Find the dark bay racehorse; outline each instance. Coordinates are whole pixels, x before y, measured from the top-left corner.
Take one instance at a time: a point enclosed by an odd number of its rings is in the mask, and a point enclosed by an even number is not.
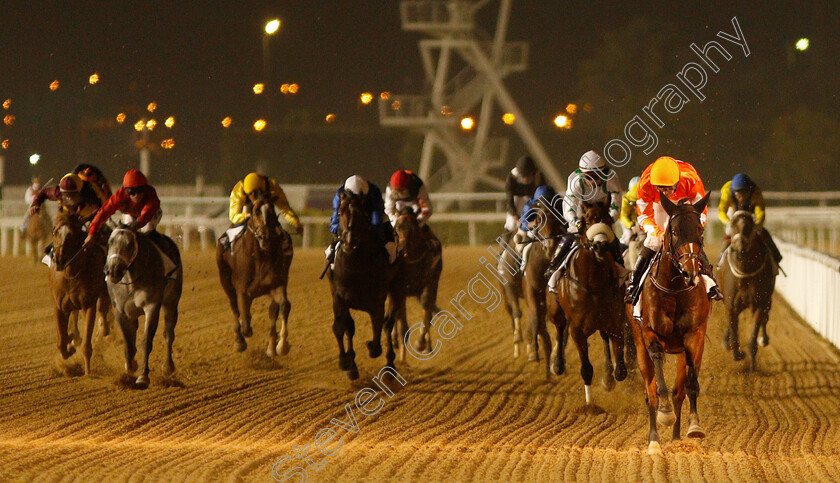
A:
[[[127,374],[132,374],[137,370],[136,351],[136,337],[140,316],[144,316],[145,324],[142,348],[141,373],[136,379],[135,384],[143,389],[149,385],[149,359],[160,316],[165,321],[164,338],[168,348],[163,372],[170,376],[175,370],[172,352],[174,331],[178,318],[178,306],[182,290],[183,272],[178,248],[170,238],[158,233],[148,235],[122,227],[114,230],[109,239],[107,260],[105,266],[106,281],[109,293],[113,302],[115,319],[119,323],[125,342],[125,366]],[[151,236],[160,237],[163,252],[171,259],[176,267],[167,274],[165,260],[155,243],[151,240]]]
[[[64,213],[60,213],[57,218],[53,234],[54,257],[52,266],[49,272],[49,284],[52,296],[58,331],[58,348],[63,358],[67,359],[75,352],[68,329],[68,322],[71,314],[78,312],[85,323],[85,327],[82,343],[82,350],[84,358],[84,373],[90,375],[90,361],[92,354],[92,336],[96,317],[98,312],[103,330],[103,335],[107,335],[107,314],[110,309],[110,299],[102,273],[105,262],[105,252],[96,245],[83,249],[83,243],[86,235],[82,227],[84,221],[77,216]]]
[[[767,345],[769,341],[766,332],[775,284],[776,273],[770,250],[762,241],[757,230],[763,229],[756,225],[752,213],[745,211],[736,211],[731,218],[732,242],[723,258],[718,274],[725,297],[724,302],[729,318],[729,325],[724,338],[725,347],[733,352],[733,357],[736,361],[744,359],[745,355],[740,349],[739,330],[739,315],[747,309],[751,309],[754,322],[752,334],[748,345],[750,354],[750,370],[756,370],[756,356],[759,345]]]
[[[51,238],[53,226],[49,215],[43,207],[36,213],[30,216],[24,232],[24,237],[27,244],[27,251],[33,255],[35,263],[38,263],[43,255],[45,245]]]
[[[373,338],[366,343],[371,358],[375,358],[382,354],[381,338],[385,317],[385,297],[391,297],[390,309],[398,312],[405,303],[405,297],[402,293],[402,282],[399,278],[399,265],[390,265],[388,256],[377,237],[368,214],[363,207],[364,198],[345,190],[341,195],[339,210],[340,234],[333,266],[327,270],[332,295],[334,316],[333,331],[339,347],[339,369],[346,371],[351,381],[359,378],[353,345],[353,338],[355,334],[355,323],[350,313],[350,309],[367,312],[371,318]],[[385,332],[388,349],[386,355],[388,366],[393,367],[395,356],[392,333],[395,318],[392,313],[389,317]]]
[[[442,255],[440,243],[430,246],[412,208],[408,207],[402,210],[394,225],[394,229],[397,240],[397,251],[402,264],[403,293],[407,296],[417,297],[423,309],[423,326],[414,348],[418,352],[431,351],[432,345],[430,330],[432,317],[439,311],[436,302],[440,276],[442,271]],[[389,312],[395,315],[400,340],[404,345],[407,328],[406,313],[406,305],[402,304],[401,310],[389,307]],[[400,360],[405,362],[405,347],[403,346],[400,355]],[[392,304],[398,301],[391,299]]]
[[[254,299],[264,295],[272,297],[269,308],[270,330],[270,339],[266,352],[269,357],[288,354],[290,347],[288,340],[288,319],[291,307],[287,297],[287,287],[289,271],[293,256],[293,250],[290,237],[281,227],[274,210],[274,204],[269,200],[258,200],[254,205],[245,230],[233,244],[233,251],[220,244],[217,248],[216,259],[222,286],[229,300],[234,316],[235,349],[243,352],[247,346],[245,338],[252,336],[251,319],[251,306]],[[278,316],[282,316],[279,340],[276,325]]]
[[[711,306],[703,280],[700,275],[701,267],[700,257],[703,249],[703,228],[700,217],[709,199],[708,195],[693,205],[685,199],[675,204],[664,196],[660,197],[662,206],[669,216],[662,246],[643,285],[641,294],[642,322],[631,321],[640,371],[644,381],[650,421],[648,453],[661,453],[657,423],[667,426],[673,425],[673,440],[680,439],[681,409],[687,392],[690,404],[688,437],[700,438],[705,436],[697,411],[697,400],[700,388],[698,379],[703,353],[707,323],[710,314]],[[676,378],[673,390],[673,400],[665,380],[664,365],[666,353],[677,354]],[[632,314],[632,307],[628,305],[628,314]]]
[[[603,385],[608,390],[613,390],[616,380],[623,381],[627,374],[624,357],[624,329],[627,324],[623,301],[624,285],[615,266],[616,262],[610,252],[609,245],[615,238],[608,203],[584,204],[584,222],[579,242],[581,248],[571,255],[565,275],[558,283],[557,295],[549,293],[547,298],[548,314],[555,325],[558,335],[568,332],[575,344],[581,360],[580,374],[584,381],[586,404],[592,404],[591,385],[593,370],[588,351],[588,338],[598,331],[604,343],[605,370]],[[565,371],[564,343],[555,352],[551,367],[552,372],[559,375]],[[614,365],[610,352],[611,342],[615,361]]]

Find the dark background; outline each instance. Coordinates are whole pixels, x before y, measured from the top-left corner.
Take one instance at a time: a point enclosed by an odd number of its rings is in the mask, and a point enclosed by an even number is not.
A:
[[[284,183],[337,183],[354,172],[383,184],[396,167],[417,168],[422,137],[406,131],[380,128],[375,104],[363,107],[357,98],[362,91],[419,94],[425,89],[417,42],[422,35],[401,31],[398,2],[382,0],[285,1],[269,2],[3,2],[0,12],[0,101],[11,98],[15,125],[0,125],[0,138],[9,140],[6,161],[6,184],[24,184],[32,174],[57,178],[83,160],[101,166],[117,186],[125,169],[138,165],[137,136],[132,127],[150,101],[158,103],[153,141],[173,136],[177,146],[168,152],[157,148],[152,155],[152,182],[190,183],[198,172],[228,187],[257,165]],[[663,116],[666,126],[657,130],[660,146],[648,157],[635,149],[632,163],[618,172],[626,181],[656,157],[667,154],[695,163],[709,186],[716,188],[737,171],[747,171],[768,190],[836,190],[840,179],[840,101],[837,96],[840,17],[831,2],[655,2],[607,2],[515,0],[507,39],[530,41],[529,70],[506,78],[506,85],[562,172],[570,170],[582,153],[622,134],[623,127],[689,61],[698,61],[688,46],[718,40],[734,57],[716,75],[710,71],[703,104],[694,98],[677,116]],[[283,27],[270,40],[270,88],[276,92],[270,112],[266,96],[255,96],[250,88],[262,78],[262,29],[266,20],[281,17]],[[591,112],[578,111],[572,130],[558,131],[550,121],[570,102],[592,105]],[[715,37],[717,31],[733,32],[731,17],[737,17],[752,54],[746,59],[738,46]],[[482,29],[492,35],[498,1],[481,10]],[[283,82],[296,82],[302,87],[297,95],[287,97],[275,91]],[[496,113],[492,134],[517,137]],[[270,120],[267,130],[256,134],[250,125],[261,115]],[[802,53],[793,49],[799,37],[810,38],[810,48]],[[176,126],[168,134],[161,121],[175,115]],[[226,131],[219,122],[226,116],[233,117],[234,125]],[[510,162],[525,151],[515,140]],[[42,160],[34,169],[27,159],[36,151]],[[119,111],[129,115],[123,126],[114,121]],[[91,87],[87,78],[96,71],[101,81]],[[323,120],[327,113],[336,113],[337,121],[329,125]],[[47,88],[54,79],[61,83],[57,92]]]

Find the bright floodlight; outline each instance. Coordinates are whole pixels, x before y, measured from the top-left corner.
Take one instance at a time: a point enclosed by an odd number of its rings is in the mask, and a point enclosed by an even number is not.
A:
[[[469,130],[473,128],[474,126],[474,120],[469,117],[465,117],[461,120],[460,124],[462,129],[465,130]]]
[[[809,47],[809,39],[807,38],[800,38],[796,43],[795,45],[797,50],[802,51],[806,51]]]
[[[273,34],[279,29],[280,25],[280,21],[279,19],[275,19],[270,21],[265,25],[265,32],[268,34]]]
[[[37,154],[33,154],[29,157],[29,161],[31,165],[37,165],[38,161],[39,163],[40,158],[39,154],[35,153]]]
[[[559,115],[554,119],[554,123],[557,127],[562,128],[566,128],[570,125],[569,119],[567,116],[563,115]]]

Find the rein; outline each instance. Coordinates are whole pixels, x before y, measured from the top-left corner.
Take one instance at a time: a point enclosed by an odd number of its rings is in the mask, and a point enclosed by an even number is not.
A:
[[[668,224],[667,239],[668,248],[667,253],[670,259],[670,266],[680,272],[682,271],[681,261],[685,259],[688,261],[696,259],[699,259],[701,247],[693,243],[687,243],[679,247],[675,247],[674,240],[674,234],[672,228],[672,220],[689,212],[679,212],[669,218]],[[680,294],[692,290],[697,287],[688,285],[683,282],[686,286],[680,289],[672,289],[665,286],[657,280],[657,273],[653,272],[650,277],[657,289],[667,294]],[[658,265],[662,259],[662,249],[657,253],[657,260],[653,261]],[[687,245],[689,251],[680,253],[680,249]],[[679,277],[673,277],[671,281]]]

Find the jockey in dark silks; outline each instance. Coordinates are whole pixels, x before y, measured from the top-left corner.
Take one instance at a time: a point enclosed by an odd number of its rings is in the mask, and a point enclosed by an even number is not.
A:
[[[769,248],[777,266],[783,257],[771,236],[764,226],[765,216],[765,201],[761,190],[747,174],[738,173],[721,188],[721,198],[719,203],[718,214],[726,229],[722,242],[718,266],[731,242],[730,225],[730,216],[736,211],[746,211],[753,214],[758,229],[757,233],[762,242]]]
[[[526,202],[530,200],[534,193],[537,187],[544,184],[542,174],[537,170],[536,165],[532,158],[524,156],[518,160],[516,165],[510,172],[507,177],[505,182],[506,204],[506,215],[505,230],[509,232],[516,232],[521,212]]]
[[[347,178],[343,186],[338,188],[333,200],[333,212],[330,222],[330,230],[334,236],[333,241],[325,251],[326,258],[331,264],[334,259],[340,229],[339,212],[341,201],[341,195],[345,190],[364,197],[363,209],[369,214],[373,230],[385,250],[388,254],[390,263],[394,263],[396,259],[396,246],[392,226],[384,211],[384,203],[381,191],[377,186],[356,175]]]

